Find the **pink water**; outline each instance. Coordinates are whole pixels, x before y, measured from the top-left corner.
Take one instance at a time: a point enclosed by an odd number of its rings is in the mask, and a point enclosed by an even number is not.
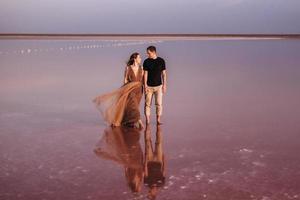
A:
[[[181,41],[146,41],[131,43],[124,41],[0,41],[0,131],[0,199],[73,199],[147,199],[149,188],[144,184],[140,193],[133,194],[127,184],[123,165],[110,159],[101,158],[94,153],[95,147],[103,137],[106,126],[91,101],[94,96],[121,86],[124,64],[131,52],[138,51],[145,58],[145,48],[150,44],[156,45],[160,56],[165,58],[168,75],[168,90],[163,99],[164,111],[161,133],[166,167],[166,181],[164,186],[158,188],[157,199],[234,199],[239,200],[256,199],[271,200],[300,199],[300,160],[299,156],[300,116],[300,41],[294,40]],[[143,130],[138,139],[133,145],[138,147],[142,156],[145,150]],[[154,122],[151,126],[153,146],[156,138],[156,130]]]

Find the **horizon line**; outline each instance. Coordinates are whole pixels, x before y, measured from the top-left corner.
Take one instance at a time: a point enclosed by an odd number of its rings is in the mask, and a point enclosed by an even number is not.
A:
[[[151,39],[155,38],[176,39],[184,38],[188,39],[195,38],[193,39],[210,38],[247,38],[252,39],[250,38],[273,39],[300,39],[300,34],[266,34],[260,33],[262,34],[255,33],[253,34],[249,33],[245,34],[229,33],[221,34],[199,33],[147,33],[149,34],[135,33],[131,34],[127,33],[104,33],[106,34],[88,33],[0,33],[0,39],[77,39],[84,38],[88,39],[99,38],[134,38],[132,39],[139,38]]]

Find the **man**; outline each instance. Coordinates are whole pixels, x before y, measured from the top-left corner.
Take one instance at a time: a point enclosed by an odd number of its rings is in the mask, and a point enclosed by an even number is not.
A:
[[[162,124],[161,120],[162,110],[162,99],[163,95],[166,91],[166,71],[165,62],[163,58],[157,56],[156,50],[156,46],[150,46],[147,48],[147,52],[148,58],[144,60],[143,66],[144,74],[144,78],[145,100],[145,110],[144,110],[146,117],[146,124],[148,125],[150,122],[150,114],[152,99],[153,93],[155,98],[156,112],[156,117],[157,123],[158,125]]]

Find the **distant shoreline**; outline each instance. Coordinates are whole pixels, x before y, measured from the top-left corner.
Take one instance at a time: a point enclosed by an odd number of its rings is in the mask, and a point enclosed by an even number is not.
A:
[[[300,39],[300,34],[72,34],[50,33],[52,34],[44,33],[0,33],[0,40],[7,39],[19,39],[26,40],[35,39],[33,40],[40,39],[53,39],[57,40],[62,39],[66,40],[79,39],[125,39],[123,38],[130,39],[165,39],[169,40],[180,39],[224,39],[281,39]]]

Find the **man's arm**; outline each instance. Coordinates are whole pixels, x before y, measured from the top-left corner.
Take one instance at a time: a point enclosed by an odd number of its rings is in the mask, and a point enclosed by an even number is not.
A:
[[[165,93],[167,88],[167,75],[166,70],[164,70],[162,71],[163,81],[163,85],[162,90],[163,88],[163,93]]]

